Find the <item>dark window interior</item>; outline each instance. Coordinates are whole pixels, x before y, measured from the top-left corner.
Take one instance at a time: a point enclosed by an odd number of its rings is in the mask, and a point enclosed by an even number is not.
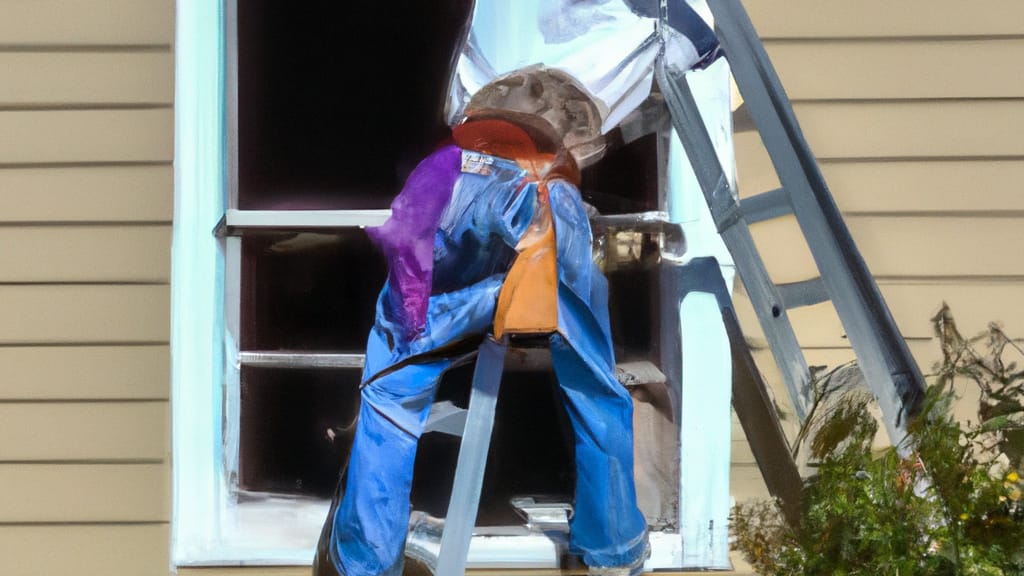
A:
[[[449,70],[471,8],[472,0],[385,3],[369,0],[341,2],[316,1],[303,4],[300,10],[290,3],[250,0],[238,5],[239,209],[347,209],[387,207],[416,163],[448,136],[443,111],[450,78]],[[655,138],[650,136],[613,151],[604,161],[584,173],[584,196],[605,214],[653,210],[657,201]]]
[[[581,193],[583,199],[594,206],[602,214],[614,214],[635,213],[656,210],[658,205],[658,170],[657,135],[651,134],[624,146],[612,149],[596,164],[582,171]]]
[[[243,350],[264,350],[321,351],[362,353],[373,321],[376,299],[387,273],[384,259],[362,230],[348,229],[331,233],[274,234],[250,235],[243,238],[241,311],[242,323],[241,346]]]
[[[658,271],[656,267],[647,269],[625,270],[606,274],[609,287],[609,314],[613,343],[617,361],[645,360],[658,361],[657,337],[659,322],[657,309]]]
[[[472,2],[468,0],[381,2],[377,0],[313,1],[300,4],[267,0],[238,1],[239,209],[385,208],[413,166],[446,135],[443,107],[448,90],[450,62],[461,40]]]
[[[575,473],[572,431],[552,372],[545,370],[507,371],[503,377],[497,405],[491,446],[481,494],[477,525],[518,525],[522,520],[508,502],[513,496],[540,494],[566,502],[572,502]],[[411,497],[414,508],[442,518],[446,515],[457,458],[460,438],[440,433],[429,433],[420,438]],[[454,369],[445,376],[438,393],[438,399],[449,399],[458,406],[467,407],[473,366],[469,365]]]
[[[241,378],[241,411],[239,485],[243,491],[297,494],[328,498],[332,495],[339,472],[350,451],[353,428],[359,405],[359,370],[304,370],[243,367]],[[551,371],[509,371],[503,378],[478,517],[481,525],[508,525],[522,522],[508,501],[517,495],[540,495],[571,503],[575,476],[572,433]],[[418,451],[411,499],[415,509],[445,517],[461,438],[435,432],[422,435]],[[442,381],[436,398],[467,407],[472,364],[451,370]]]
[[[355,370],[304,370],[243,367],[241,374],[239,485],[245,491],[303,494],[331,497],[341,462],[346,459],[351,447],[350,429],[358,413],[360,372]]]

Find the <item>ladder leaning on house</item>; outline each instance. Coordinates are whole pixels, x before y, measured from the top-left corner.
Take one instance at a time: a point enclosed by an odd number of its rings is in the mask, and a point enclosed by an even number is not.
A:
[[[799,127],[787,97],[740,0],[709,0],[721,45],[783,187],[739,202],[722,168],[684,73],[675,74],[660,64],[656,76],[674,126],[687,153],[718,230],[730,252],[801,420],[805,417],[811,384],[808,366],[785,310],[831,301],[841,319],[865,377],[879,403],[890,439],[896,444],[905,436],[907,419],[918,411],[924,393],[923,379],[896,325],[834,202]],[[801,479],[767,390],[745,341],[717,263],[712,258],[698,258],[684,265],[663,261],[662,297],[677,298],[690,289],[714,294],[720,308],[733,355],[733,403],[769,491],[781,501],[784,515],[790,523],[799,522]],[[421,548],[413,537],[405,553],[422,561],[436,574],[463,574],[480,491],[504,349],[502,345],[488,345],[481,349],[463,437],[473,441],[461,448],[446,529],[431,524],[422,528],[429,546]],[[793,213],[807,241],[821,276],[794,284],[774,285],[752,239],[748,224]]]
[[[660,64],[655,73],[674,126],[685,149],[718,230],[730,252],[801,420],[805,417],[811,384],[808,366],[785,310],[831,301],[841,319],[865,377],[879,403],[890,439],[896,444],[905,436],[907,419],[918,411],[924,393],[923,379],[897,327],[832,198],[798,124],[787,97],[740,0],[708,0],[716,21],[718,36],[738,86],[784,187],[739,202],[719,160],[683,71],[677,75]],[[733,310],[731,298],[713,258],[697,258],[685,265],[662,261],[662,298],[680,298],[685,289],[713,293],[721,310],[733,357],[733,403],[769,491],[781,501],[784,515],[790,523],[798,523],[802,482],[777,416]],[[447,530],[430,525],[424,529],[433,536],[430,549],[406,546],[436,574],[463,574],[486,456],[504,348],[499,344],[483,347],[477,366],[464,437],[473,441],[460,449],[449,519]],[[781,286],[772,282],[752,238],[748,224],[793,213],[812,252],[820,277]]]
[[[685,76],[659,66],[656,77],[670,110],[672,121],[687,153],[718,230],[730,252],[801,421],[805,416],[811,384],[807,365],[786,310],[831,301],[841,321],[866,380],[878,402],[890,440],[898,446],[906,434],[907,420],[918,412],[924,391],[922,376],[840,214],[800,128],[791,105],[766,52],[740,0],[709,0],[720,41],[740,92],[783,186],[739,201],[720,164]],[[794,520],[799,509],[799,476],[766,391],[744,341],[726,292],[717,294],[734,353],[734,405],[770,492],[782,500],[787,519]],[[820,277],[796,283],[776,285],[771,281],[748,228],[749,224],[793,213],[812,253]]]

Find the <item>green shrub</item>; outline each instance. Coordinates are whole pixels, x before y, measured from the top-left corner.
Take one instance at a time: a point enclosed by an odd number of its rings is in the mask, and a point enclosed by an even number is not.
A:
[[[943,360],[932,375],[921,413],[908,425],[908,436],[902,450],[891,447],[879,452],[873,448],[878,423],[871,413],[871,396],[835,384],[839,369],[817,374],[815,404],[796,441],[809,446],[807,457],[815,472],[805,480],[802,521],[799,526],[787,526],[774,502],[756,501],[736,505],[732,519],[733,544],[761,575],[1024,575],[1024,485],[1021,456],[1024,451],[1024,372],[1008,357],[1024,357],[1019,341],[1009,339],[996,324],[977,338],[962,338],[946,305],[932,321],[943,350]],[[960,423],[953,417],[954,383],[965,381],[979,388],[978,420]]]

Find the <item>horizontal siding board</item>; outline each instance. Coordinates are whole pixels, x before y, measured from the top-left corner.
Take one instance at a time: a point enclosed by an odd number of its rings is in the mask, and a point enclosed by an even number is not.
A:
[[[15,223],[56,222],[170,222],[173,214],[173,166],[121,166],[0,168],[0,222]]]
[[[930,381],[931,375],[935,370],[937,363],[941,362],[942,354],[938,339],[933,338],[908,341],[907,346],[911,355],[925,379]],[[832,369],[857,359],[852,347],[847,346],[839,347],[815,348],[804,348],[803,353],[808,366],[819,366]],[[772,387],[773,392],[776,396],[789,394],[781,383],[781,375],[775,366],[769,350],[764,348],[753,351],[753,355],[758,367],[762,372],[766,380]]]
[[[40,53],[12,52],[0,54],[0,70],[4,70],[5,77],[17,80],[0,83],[0,107],[118,104],[172,104],[174,92],[174,62],[172,53],[132,53],[46,52]]]
[[[944,301],[948,303],[964,335],[972,336],[985,330],[989,322],[1000,322],[1011,336],[1024,336],[1024,308],[1018,305],[1024,292],[1024,281],[972,281],[950,282],[879,281],[878,286],[904,338],[929,340],[933,337],[930,319],[939,309]],[[840,322],[829,302],[814,306],[790,310],[789,316],[802,346],[820,348],[844,347],[849,345]],[[764,341],[749,301],[742,289],[737,289],[735,297],[736,309],[745,333],[752,339],[755,345],[763,345]]]
[[[155,402],[17,403],[0,403],[0,461],[82,461],[105,460],[163,460],[168,456],[169,444],[167,440],[169,406],[164,400]]]
[[[170,162],[173,157],[173,109],[161,109],[87,110],[9,110],[0,112],[0,164],[116,162]]]
[[[975,101],[967,103],[961,101],[863,102],[803,102],[793,107],[813,153],[820,159],[852,158],[1003,157],[1024,157],[1024,100],[1005,101]]]
[[[1020,246],[1024,245],[1024,226],[1019,218],[979,217],[864,216],[857,215],[844,218],[857,247],[874,277],[903,277],[1024,276],[1024,259],[1019,257]],[[752,232],[770,275],[776,283],[792,282],[818,276],[817,268],[794,217],[790,216],[752,225]]]
[[[787,0],[784,4],[774,0],[745,0],[743,3],[760,36],[766,38],[902,37],[1024,35],[1024,4],[1016,0],[988,0],[982,3],[967,5],[961,0],[903,0],[896,2],[889,0]]]
[[[766,49],[791,100],[837,99],[1007,98],[1024,96],[1024,74],[1010,73],[1024,63],[1024,38],[1007,39],[890,41],[827,41],[812,43],[779,40],[766,42]]]
[[[880,282],[880,288],[903,334],[908,337],[927,338],[932,336],[931,319],[945,301],[950,307],[963,333],[972,336],[986,329],[990,322],[1002,322],[1009,333],[1018,336],[1024,336],[1024,308],[1019,305],[1024,292],[1024,282],[1018,281],[992,282],[980,281],[976,282],[908,283]]]
[[[106,465],[0,464],[0,486],[4,487],[0,494],[0,523],[101,522],[165,522],[169,520],[170,469],[166,464]]]
[[[58,46],[165,45],[171,44],[174,36],[174,0],[77,0],[70,2],[59,0],[4,0],[3,16],[0,20],[0,45],[23,46],[54,45]]]
[[[736,502],[740,503],[757,499],[770,498],[769,493],[760,470],[756,464],[734,464],[730,470],[730,493]]]
[[[803,280],[815,277],[818,273],[811,253],[794,216],[787,215],[772,220],[754,224],[750,227],[751,233],[771,280],[777,284]]]
[[[941,351],[937,338],[930,341],[913,341],[908,343],[908,348],[916,361],[927,384],[935,382],[933,375],[941,359]],[[953,415],[961,421],[977,421],[978,402],[980,393],[979,388],[971,382],[961,379],[955,385],[957,400],[953,407]],[[830,369],[855,360],[855,354],[851,348],[814,348],[803,350],[809,366],[823,366]],[[768,351],[764,350],[754,354],[759,367],[764,371],[769,382],[775,386],[774,393],[778,396],[787,394],[781,383],[781,378]]]
[[[936,337],[930,340],[917,340],[908,342],[908,348],[924,377],[929,380],[942,360],[942,352],[939,341]],[[855,360],[855,354],[852,348],[810,348],[803,351],[809,365],[819,365],[831,368]]]
[[[169,398],[170,351],[167,345],[149,346],[86,346],[0,347],[0,400],[88,400],[111,399],[165,399]]]
[[[967,159],[937,160],[871,161],[869,160],[831,162],[824,159],[819,166],[838,207],[845,212],[872,213],[912,213],[916,212],[947,213],[1024,211],[1024,160],[975,160]],[[740,197],[747,197],[779,187],[779,183],[770,159],[754,133],[743,133],[736,136],[736,148]]]
[[[30,526],[0,526],[0,572],[6,576],[52,576],[56,575],[97,576],[129,575],[134,576],[168,576],[170,564],[169,546],[170,530],[167,524],[158,525],[66,525]]]
[[[845,212],[869,213],[874,212],[991,212],[1024,211],[1024,160],[1002,161],[920,161],[825,163],[820,167],[838,206]]]
[[[0,282],[169,282],[171,226],[75,225],[71,226],[30,226],[0,227]]]
[[[852,348],[844,347],[840,348],[809,348],[803,350],[808,365],[823,366],[830,369],[855,360],[856,356]],[[941,360],[942,354],[938,339],[929,340],[915,340],[907,343],[908,348],[923,376],[927,377],[933,370],[935,363]]]
[[[732,438],[731,443],[731,464],[756,464],[751,448],[745,436],[741,434]]]
[[[168,343],[170,298],[169,286],[139,285],[128,286],[106,285],[0,285],[0,344],[117,343]]]
[[[852,235],[871,272],[877,277],[980,276],[1024,276],[1024,258],[1020,258],[1020,247],[1024,245],[1024,227],[1020,218],[954,217],[864,217],[858,216],[845,219]]]

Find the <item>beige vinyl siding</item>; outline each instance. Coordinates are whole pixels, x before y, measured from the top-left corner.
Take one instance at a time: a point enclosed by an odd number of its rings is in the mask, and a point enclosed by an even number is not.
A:
[[[846,215],[845,220],[876,280],[930,277],[989,277],[1024,276],[1024,259],[1018,258],[1019,248],[1024,242],[1024,229],[1017,218],[993,216],[920,216],[909,212],[905,215]],[[763,254],[768,271],[776,282],[790,282],[806,279],[814,268],[812,256],[794,218],[790,216],[753,225],[752,232],[759,241],[781,247]],[[942,262],[936,262],[936,256],[942,254]],[[985,258],[979,258],[977,253],[985,253]]]
[[[941,158],[929,157],[894,158],[888,157],[818,159],[819,166],[836,202],[845,214],[878,214],[893,213],[910,214],[937,213],[946,214],[991,212],[1003,214],[1024,211],[1024,195],[1020,184],[1024,181],[1024,163],[1018,158],[954,157]],[[736,135],[740,196],[746,197],[779,187],[779,183],[770,160],[755,132],[744,132]]]
[[[135,524],[87,524],[44,524],[0,525],[0,558],[5,574],[24,576],[83,575],[108,576],[167,575],[170,562],[167,543],[171,535],[167,523]]]
[[[173,207],[173,0],[17,0],[4,3],[0,32],[0,254],[0,574],[15,576],[61,574],[162,576],[169,573],[170,517],[169,296],[171,219]]]
[[[929,279],[885,280],[878,282],[879,287],[905,339],[930,341],[933,337],[930,319],[941,306],[943,301],[947,302],[953,311],[958,325],[964,333],[972,335],[985,329],[990,321],[999,320],[1004,326],[1006,331],[1012,334],[1024,332],[1024,310],[1013,302],[1019,302],[1022,293],[1021,282],[1017,280]],[[801,342],[806,348],[831,348],[848,346],[844,330],[829,304],[825,303],[814,306],[789,310],[790,319]],[[758,344],[763,341],[748,299],[741,288],[734,297],[740,320],[749,336]],[[938,359],[939,349],[936,342],[932,359]]]
[[[787,78],[785,89],[793,101],[820,100],[996,98],[1013,97],[1024,92],[1024,75],[1012,73],[1024,59],[1024,38],[1008,38],[923,40],[883,39],[867,42],[861,40],[825,39],[813,42],[813,50],[808,50],[810,42],[798,40],[772,40],[767,45],[770,57],[779,75]]]
[[[994,213],[1010,215],[1024,211],[1024,197],[1021,186],[1024,181],[1024,162],[1012,159],[998,160],[984,159],[974,160],[952,159],[948,161],[915,160],[903,161],[859,161],[838,163],[825,161],[820,166],[836,201],[847,214],[925,213],[955,215],[966,213]]]
[[[6,136],[0,142],[0,163],[19,165],[47,163],[77,164],[86,163],[161,163],[169,161],[173,156],[173,110],[168,107],[159,109],[77,110],[14,110],[0,111],[0,132]]]
[[[167,400],[169,391],[166,380],[170,370],[169,346],[165,345],[59,345],[0,347],[0,365],[4,368],[3,385],[0,389],[0,400],[14,400],[26,398],[41,400]]]
[[[787,0],[784,4],[775,0],[745,0],[743,3],[762,39],[817,39],[850,38],[854,39],[994,37],[1024,35],[1024,6],[1017,0],[986,0],[983,4],[966,5],[960,0],[902,0],[895,2],[888,0]]]
[[[43,225],[14,227],[0,230],[0,245],[9,248],[0,254],[0,282],[134,282],[167,283],[169,279],[168,261],[170,256],[171,225],[76,225],[56,227]],[[32,253],[33,259],[24,258],[25,253]]]
[[[745,0],[745,4],[791,100],[803,132],[851,232],[922,372],[929,373],[941,355],[929,319],[947,301],[965,335],[981,332],[990,321],[1001,321],[1011,335],[1024,336],[1024,314],[1018,304],[1024,296],[1024,266],[1018,252],[1024,237],[1024,77],[1015,73],[1024,54],[1024,2],[999,0],[968,6],[958,0],[789,0]],[[753,233],[775,282],[801,281],[818,275],[793,217],[753,225]],[[790,316],[810,364],[834,366],[854,358],[840,322],[830,304],[790,310]],[[756,132],[736,134],[740,195],[745,198],[780,186]],[[760,348],[765,342],[741,285],[737,288],[736,306],[750,342]],[[761,349],[755,355],[780,400],[786,396],[768,351]],[[736,473],[749,465],[745,451],[737,449],[733,494],[755,495]]]
[[[53,461],[162,461],[166,455],[168,439],[168,407],[166,401],[124,402],[30,402],[0,405],[0,452],[8,462]],[[157,492],[152,495],[156,497],[161,495]]]
[[[153,489],[166,490],[169,476],[166,464],[118,465],[78,464],[74,465],[40,464],[17,464],[0,468],[0,485],[6,487],[0,495],[0,514],[12,521],[39,522],[161,522],[167,518],[168,512],[164,502],[152,497]],[[73,479],[74,490],[68,490],[69,477]]]
[[[28,284],[0,285],[0,345],[51,344],[167,344],[169,331],[170,295],[168,285],[94,284]]]
[[[20,48],[43,47],[68,48],[72,50],[122,48],[136,48],[141,51],[167,50],[174,38],[174,2],[167,0],[11,0],[4,3],[4,18],[0,20],[0,45]]]
[[[14,53],[0,54],[0,68],[24,80],[20,82],[0,85],[0,105],[34,107],[68,104],[77,105],[103,105],[150,106],[167,105],[173,103],[173,54],[163,51],[153,52]]]
[[[796,102],[794,108],[805,137],[819,161],[825,165],[854,161],[930,160],[935,161],[954,161],[1015,159],[1024,155],[1024,141],[1018,137],[1024,127],[1024,99],[1000,99],[996,100],[850,101]],[[739,138],[741,144],[753,146],[759,142],[756,133]],[[766,157],[754,165],[755,169],[770,166],[770,161]],[[748,170],[741,163],[739,170]]]
[[[1001,100],[964,100],[853,102],[804,102],[794,105],[807,139],[818,158],[824,160],[843,160],[873,158],[987,158],[1018,157],[1024,154],[1024,140],[1018,137],[1024,130],[1024,101],[1017,99]]]
[[[173,188],[173,169],[168,163],[140,166],[72,166],[39,168],[35,167],[7,168],[0,170],[0,212],[5,223],[80,222],[94,222],[165,223],[171,220],[173,209],[173,194],[166,193]]]

